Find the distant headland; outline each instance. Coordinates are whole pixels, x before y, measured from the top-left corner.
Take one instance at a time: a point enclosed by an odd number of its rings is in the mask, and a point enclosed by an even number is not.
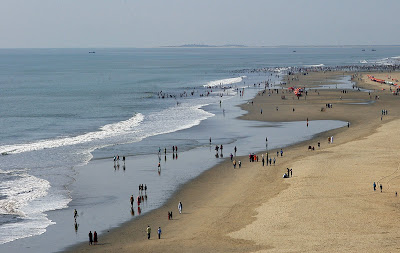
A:
[[[167,46],[161,46],[164,47],[170,47],[177,48],[175,47],[182,48],[182,47],[185,48],[226,48],[228,47],[243,48],[248,46],[242,45],[231,44],[221,45],[215,45],[197,44],[183,44],[185,45]]]

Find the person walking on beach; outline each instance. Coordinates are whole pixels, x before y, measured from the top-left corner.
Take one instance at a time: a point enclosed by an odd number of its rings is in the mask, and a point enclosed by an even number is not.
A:
[[[383,188],[381,183],[380,186],[380,190],[382,193],[382,188]]]
[[[234,152],[236,156],[237,149],[236,145],[234,148]]]
[[[89,245],[92,245],[93,243],[93,236],[91,230],[88,235],[89,237]]]
[[[178,204],[178,208],[180,215],[182,212],[182,205],[181,200]]]
[[[373,186],[375,192],[376,190],[376,183],[374,181]]]
[[[76,222],[76,219],[78,216],[77,210],[75,208],[74,211],[74,219]]]
[[[264,166],[265,160],[263,156],[262,159],[262,166]]]
[[[233,160],[233,166],[235,170],[236,167],[236,160]]]
[[[151,229],[149,225],[148,226],[146,229],[146,231],[148,239],[149,241],[151,234]]]
[[[239,159],[238,163],[240,169],[241,167],[241,161]]]
[[[94,231],[94,245],[96,245],[98,241],[98,238],[97,233],[98,232]]]
[[[283,150],[281,148],[280,153],[282,157],[283,155]]]
[[[275,157],[274,156],[273,163],[275,166],[276,161]]]
[[[162,232],[160,227],[159,227],[157,232],[158,234],[158,238],[159,240]]]
[[[131,207],[133,207],[134,199],[132,194],[130,198]]]

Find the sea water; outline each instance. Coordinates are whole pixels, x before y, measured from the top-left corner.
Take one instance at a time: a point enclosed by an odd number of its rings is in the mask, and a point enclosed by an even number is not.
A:
[[[151,49],[98,49],[95,54],[89,54],[87,49],[14,49],[0,50],[0,103],[1,107],[0,138],[0,243],[6,244],[22,238],[44,236],[50,227],[57,228],[57,220],[48,218],[49,211],[59,210],[60,214],[82,196],[85,183],[79,185],[79,169],[93,159],[112,159],[113,155],[123,154],[138,161],[155,152],[159,146],[179,145],[180,151],[203,153],[209,136],[214,135],[219,144],[232,145],[240,140],[246,149],[263,150],[260,143],[254,144],[251,138],[256,128],[240,122],[234,118],[242,113],[235,105],[246,102],[262,87],[251,85],[268,80],[272,83],[280,81],[276,73],[253,73],[250,69],[294,66],[321,65],[331,66],[356,64],[363,59],[370,62],[380,62],[385,59],[396,60],[396,48],[385,47],[376,52],[362,52],[360,48],[298,48],[294,54],[290,48],[206,49],[177,49],[173,48]],[[171,173],[175,183],[154,195],[154,207],[159,206],[178,186],[218,162],[218,160],[211,160],[187,173]],[[313,132],[285,139],[285,134],[270,133],[281,137],[271,141],[270,148],[282,146],[311,137],[319,131],[341,126],[341,123],[325,123]],[[245,97],[238,97],[236,88],[249,87]],[[126,218],[113,220],[103,226],[111,227],[124,221]],[[284,129],[285,124],[269,125],[269,129]],[[57,245],[61,248],[75,242],[67,241],[64,245]],[[249,69],[248,73],[242,75],[243,69]],[[223,111],[219,104],[220,100],[225,107]],[[54,217],[61,217],[53,212]],[[36,241],[40,246],[40,238]]]

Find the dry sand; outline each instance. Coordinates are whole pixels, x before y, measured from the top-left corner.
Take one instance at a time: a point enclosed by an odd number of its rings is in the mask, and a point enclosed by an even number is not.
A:
[[[334,252],[394,252],[400,249],[397,232],[400,227],[398,209],[400,198],[395,196],[395,191],[400,192],[400,172],[396,152],[400,137],[397,105],[400,97],[391,95],[388,90],[382,91],[380,85],[359,81],[359,86],[378,90],[370,94],[351,90],[345,94],[338,90],[321,90],[309,92],[307,98],[303,97],[298,100],[291,93],[256,96],[254,103],[241,106],[249,112],[241,118],[272,121],[310,120],[310,128],[313,120],[322,119],[338,119],[351,122],[350,128],[345,127],[321,134],[312,140],[285,149],[284,155],[275,166],[262,167],[261,162],[249,163],[245,157],[241,158],[243,164],[241,169],[234,170],[229,160],[207,171],[184,186],[162,207],[107,233],[99,234],[99,245],[94,246],[82,245],[69,249],[74,252],[307,252],[311,251]],[[293,76],[288,76],[288,86],[312,87],[344,73],[313,73],[307,76],[297,75],[298,81],[292,80]],[[281,178],[287,167],[293,168],[293,177],[288,179]],[[373,191],[372,183],[383,184],[383,193]],[[145,231],[148,224],[152,227],[152,239],[147,241]],[[156,239],[156,232],[159,225],[163,232],[161,240]],[[183,204],[183,214],[178,214],[177,205],[180,200]],[[167,213],[171,209],[174,213],[174,220],[167,220]],[[333,108],[321,110],[327,102],[333,104]],[[387,109],[390,115],[381,117],[381,109]],[[334,136],[334,144],[328,144],[327,136]],[[366,101],[376,101],[371,104],[348,104]],[[315,146],[316,151],[307,151],[309,145]],[[366,81],[366,75],[355,77]],[[375,94],[379,94],[379,100],[374,100]],[[390,74],[399,79],[400,74]],[[316,147],[319,140],[322,148]]]

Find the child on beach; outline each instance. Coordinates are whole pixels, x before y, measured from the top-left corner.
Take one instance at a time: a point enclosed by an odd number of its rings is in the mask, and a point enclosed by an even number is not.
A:
[[[157,232],[158,234],[158,238],[159,240],[161,235],[162,231],[161,233],[161,228],[159,227]]]

